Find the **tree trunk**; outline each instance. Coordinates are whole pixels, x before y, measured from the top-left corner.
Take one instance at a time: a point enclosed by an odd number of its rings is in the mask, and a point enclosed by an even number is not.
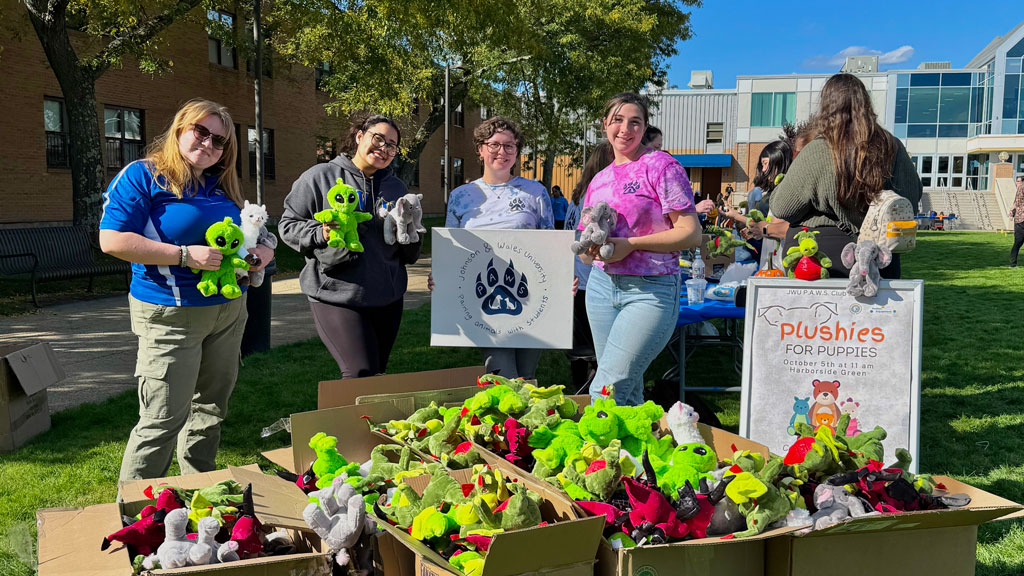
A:
[[[61,88],[68,116],[69,156],[72,176],[72,189],[73,223],[97,229],[101,214],[101,199],[105,182],[95,96],[95,73],[81,64],[71,44],[67,31],[65,19],[66,3],[48,12],[44,3],[33,0],[26,0],[29,16],[54,74]]]
[[[554,165],[557,152],[552,150],[550,150],[545,152],[544,159],[542,166],[542,179],[541,181],[545,188],[550,192],[552,184]]]
[[[419,164],[419,158],[432,135],[445,124],[444,106],[436,106],[431,108],[423,124],[419,126],[409,142],[403,161],[397,170],[397,174],[407,186],[411,185],[416,165]],[[452,101],[451,107],[452,111],[460,104],[464,102],[468,88],[464,81],[450,86],[449,95]]]

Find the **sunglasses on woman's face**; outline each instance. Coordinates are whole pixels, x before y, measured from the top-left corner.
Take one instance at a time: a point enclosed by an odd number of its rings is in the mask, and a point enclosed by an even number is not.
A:
[[[193,125],[192,129],[195,137],[201,144],[206,142],[209,138],[214,149],[223,150],[225,147],[228,140],[226,137],[213,134],[209,129],[199,123]]]

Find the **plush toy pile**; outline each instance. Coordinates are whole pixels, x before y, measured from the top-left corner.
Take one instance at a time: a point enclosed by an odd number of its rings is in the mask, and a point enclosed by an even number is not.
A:
[[[431,478],[421,494],[404,482],[381,499],[373,509],[376,517],[408,532],[414,538],[428,544],[455,568],[468,576],[475,576],[482,573],[486,554],[494,535],[503,532],[544,525],[540,510],[541,496],[521,484],[508,481],[502,473],[485,464],[473,465],[471,483],[460,483],[439,464],[433,463],[426,466]]]
[[[155,500],[155,504],[147,505],[135,518],[123,517],[125,527],[103,539],[101,550],[107,550],[114,541],[125,544],[134,559],[133,565],[136,572],[145,569],[168,569],[221,563],[262,556],[279,555],[294,552],[295,547],[283,532],[266,533],[254,512],[251,485],[243,489],[234,481],[226,480],[209,487],[193,490],[164,485],[147,488],[146,496]]]

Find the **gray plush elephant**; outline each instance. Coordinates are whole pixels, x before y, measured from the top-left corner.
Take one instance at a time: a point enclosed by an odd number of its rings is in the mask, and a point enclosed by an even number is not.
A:
[[[396,200],[393,208],[389,211],[386,207],[382,206],[378,209],[378,215],[384,219],[384,234],[385,242],[389,245],[394,245],[396,241],[403,246],[420,241],[420,234],[425,234],[426,230],[422,223],[422,209],[421,205],[422,195],[409,193]]]
[[[822,529],[842,521],[848,518],[855,518],[872,514],[863,500],[852,494],[843,486],[834,486],[827,483],[822,483],[815,488],[814,495],[814,503],[817,510],[811,517],[814,529]]]
[[[599,252],[602,258],[609,258],[614,253],[614,245],[608,242],[618,217],[618,213],[605,202],[599,202],[593,206],[585,207],[581,214],[581,221],[584,225],[584,229],[581,234],[579,240],[574,242],[571,247],[574,253],[578,255],[588,251],[593,246],[597,245],[601,247]]]
[[[846,293],[855,297],[863,296],[872,297],[877,294],[880,277],[879,270],[889,265],[892,259],[892,254],[886,247],[876,245],[873,241],[863,241],[859,243],[851,242],[844,247],[841,257],[841,261],[850,271]]]

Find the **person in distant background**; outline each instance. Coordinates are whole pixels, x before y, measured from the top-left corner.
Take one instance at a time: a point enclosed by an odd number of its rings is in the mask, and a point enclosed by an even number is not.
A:
[[[1018,255],[1021,247],[1024,243],[1024,176],[1018,176],[1016,179],[1016,192],[1015,199],[1009,214],[1013,218],[1014,226],[1014,243],[1011,249],[1009,267],[1017,267]]]
[[[653,125],[649,125],[646,129],[642,140],[642,144],[653,150],[662,150],[663,138],[663,134],[661,130]]]
[[[566,213],[568,206],[568,201],[563,195],[560,186],[553,185],[551,195],[552,213],[554,221],[554,227],[557,231],[563,229],[566,217]]]

